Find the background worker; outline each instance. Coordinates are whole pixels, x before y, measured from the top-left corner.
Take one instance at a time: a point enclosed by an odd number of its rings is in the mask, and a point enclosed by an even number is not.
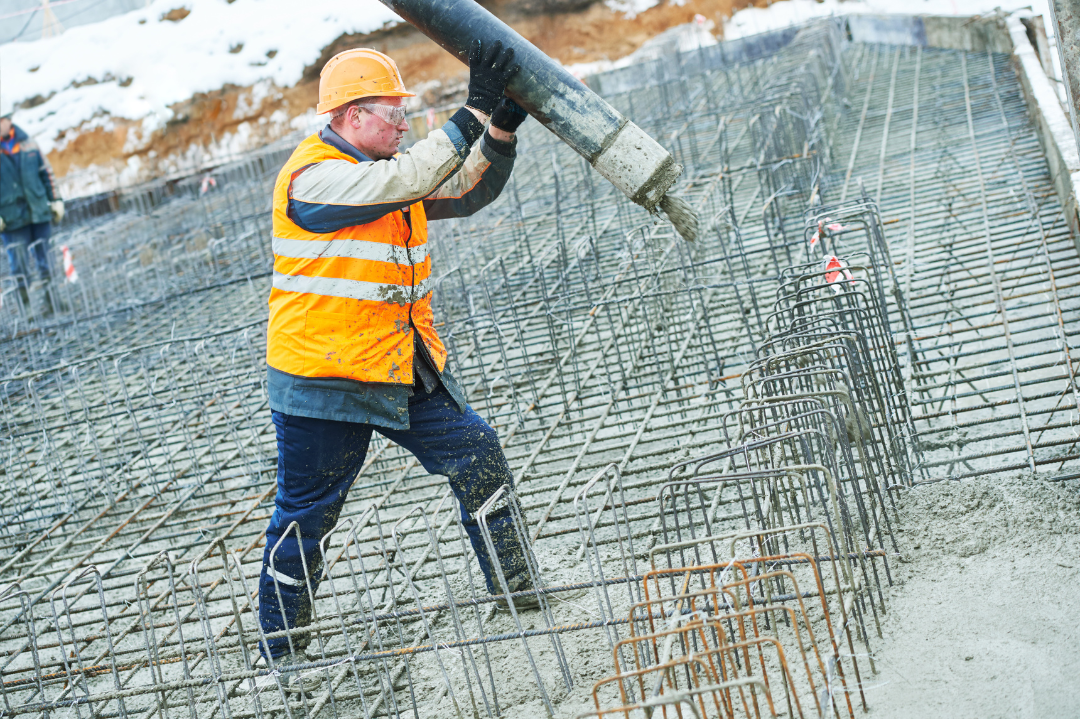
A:
[[[429,473],[446,475],[461,506],[462,518],[490,593],[502,593],[474,514],[501,485],[512,483],[512,474],[494,430],[467,405],[464,392],[448,371],[446,350],[434,326],[426,220],[469,216],[499,196],[514,166],[516,129],[528,115],[502,94],[515,70],[512,50],[475,44],[470,56],[469,100],[445,125],[398,156],[398,146],[409,126],[405,121],[406,90],[393,59],[370,49],[348,50],[332,58],[321,72],[318,113],[332,113],[331,123],[302,142],[279,173],[273,199],[273,246],[275,261],[267,347],[269,401],[277,434],[278,464],[276,506],[268,528],[259,592],[260,621],[266,633],[307,626],[321,567],[318,543],[336,524],[348,490],[363,465],[372,431],[377,431],[414,454]],[[489,516],[489,525],[510,592],[530,589],[523,553],[505,509]],[[300,650],[310,639],[300,636],[270,639],[269,652],[275,659]]]
[[[27,253],[32,255],[42,282],[48,285],[52,276],[48,252],[51,233],[51,223],[60,223],[64,214],[64,205],[57,191],[51,167],[35,142],[7,116],[0,117],[0,238],[7,253],[10,271],[15,278],[22,303],[29,311],[30,300],[27,288],[28,269],[23,262],[23,256]],[[45,295],[45,315],[53,314],[52,289],[47,287]]]

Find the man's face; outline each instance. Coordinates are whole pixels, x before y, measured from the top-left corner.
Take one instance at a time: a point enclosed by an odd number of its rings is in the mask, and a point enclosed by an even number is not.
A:
[[[5,117],[0,119],[0,136],[6,137],[10,132],[12,127],[12,123],[10,118]]]
[[[346,121],[354,131],[359,145],[375,160],[387,159],[395,156],[404,134],[410,128],[405,120],[398,125],[392,125],[379,116],[360,107],[349,108]],[[394,107],[404,106],[405,99],[400,97],[373,97],[364,99],[364,104],[379,104]]]

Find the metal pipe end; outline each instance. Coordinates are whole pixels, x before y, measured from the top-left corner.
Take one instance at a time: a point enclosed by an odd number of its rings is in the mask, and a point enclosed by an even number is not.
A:
[[[642,206],[651,213],[655,213],[660,201],[682,173],[683,167],[676,163],[670,153],[634,123],[627,121],[608,145],[592,163],[593,167],[634,202]]]

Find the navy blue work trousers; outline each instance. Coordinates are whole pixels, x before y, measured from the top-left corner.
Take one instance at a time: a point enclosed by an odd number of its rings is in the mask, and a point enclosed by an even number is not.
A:
[[[367,424],[324,420],[273,412],[278,448],[278,464],[276,506],[267,530],[262,571],[259,584],[259,617],[265,633],[306,626],[311,620],[309,586],[312,596],[318,588],[322,564],[318,541],[336,525],[348,491],[363,464],[373,429],[413,453],[429,473],[446,476],[460,504],[463,525],[474,549],[489,592],[495,593],[491,563],[475,514],[484,502],[504,484],[512,484],[512,474],[495,431],[468,406],[463,413],[442,386],[430,394],[418,386],[409,402],[410,430],[392,430]],[[488,525],[505,576],[513,589],[518,576],[526,572],[523,551],[511,524],[509,512],[505,507],[488,515]],[[270,653],[275,658],[290,652],[287,637],[269,639]],[[303,548],[297,543],[295,531],[287,532],[292,522],[298,523]],[[306,638],[293,638],[293,649],[307,645]],[[270,564],[270,554],[284,535],[283,541]]]
[[[24,268],[22,252],[29,253],[33,258],[42,279],[47,280],[51,278],[51,270],[48,252],[51,233],[51,224],[47,222],[26,225],[16,230],[0,233],[0,239],[7,253],[10,271],[20,287],[26,287],[28,268]]]

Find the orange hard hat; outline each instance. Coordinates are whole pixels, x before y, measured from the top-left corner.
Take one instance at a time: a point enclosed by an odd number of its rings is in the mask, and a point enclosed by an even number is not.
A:
[[[320,74],[319,99],[317,114],[324,114],[344,104],[361,98],[376,96],[411,97],[415,95],[406,90],[395,62],[385,54],[369,49],[351,49],[337,54],[327,62]]]

